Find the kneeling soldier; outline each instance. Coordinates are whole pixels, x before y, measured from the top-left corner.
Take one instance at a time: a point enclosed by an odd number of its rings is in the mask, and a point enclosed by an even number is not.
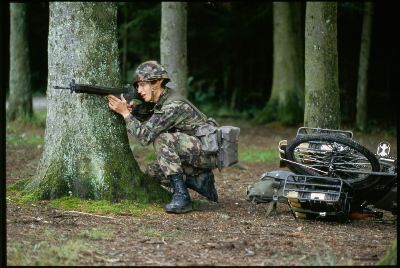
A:
[[[124,98],[119,99],[112,95],[108,96],[110,108],[124,117],[128,132],[136,137],[142,145],[154,144],[158,162],[150,164],[147,170],[151,176],[167,178],[173,189],[172,201],[165,206],[166,212],[177,213],[184,213],[192,210],[191,200],[187,188],[193,189],[211,201],[218,202],[218,197],[214,182],[214,177],[212,169],[216,167],[216,155],[202,152],[200,139],[193,134],[198,127],[210,122],[205,115],[186,99],[178,94],[175,90],[165,85],[171,80],[165,68],[155,61],[148,61],[138,65],[133,81],[135,87],[145,102],[155,103],[153,115],[147,121],[141,122],[131,114],[129,106]]]

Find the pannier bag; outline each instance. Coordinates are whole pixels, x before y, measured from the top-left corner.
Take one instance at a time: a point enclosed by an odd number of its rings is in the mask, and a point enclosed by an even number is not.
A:
[[[252,202],[257,204],[260,203],[268,203],[279,197],[277,196],[283,196],[283,189],[285,181],[289,176],[294,175],[294,173],[289,171],[283,170],[274,170],[276,171],[267,172],[262,175],[259,181],[247,187],[246,198],[247,201]]]
[[[246,196],[246,200],[250,202],[255,205],[261,203],[269,203],[267,210],[266,217],[276,208],[278,201],[283,202],[287,202],[286,199],[282,199],[284,185],[287,178],[295,174],[291,172],[283,170],[274,170],[276,171],[267,172],[262,175],[259,181],[247,187]]]

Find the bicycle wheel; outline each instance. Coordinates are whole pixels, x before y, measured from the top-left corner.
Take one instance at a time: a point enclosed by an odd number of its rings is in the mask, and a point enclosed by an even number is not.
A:
[[[369,187],[377,181],[379,177],[369,174],[380,170],[380,165],[377,159],[368,149],[351,139],[339,134],[332,134],[320,133],[318,134],[310,134],[298,136],[287,145],[286,150],[286,157],[290,162],[286,163],[292,171],[298,173],[305,175],[337,177],[342,179],[349,183],[356,190],[363,189]]]

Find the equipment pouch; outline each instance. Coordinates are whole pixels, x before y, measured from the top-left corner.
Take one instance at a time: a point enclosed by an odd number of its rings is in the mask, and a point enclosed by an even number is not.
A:
[[[218,145],[218,138],[217,133],[218,128],[215,127],[209,124],[204,124],[204,125],[197,127],[195,134],[200,140],[201,142],[201,147],[203,152],[207,154],[210,154],[217,153],[219,148]]]
[[[238,163],[238,145],[240,130],[240,128],[232,126],[222,126],[217,129],[218,137],[218,142],[219,148],[217,165],[220,171],[222,167],[227,167],[232,165]]]
[[[289,171],[281,170],[274,170],[276,171],[267,172],[262,175],[259,181],[255,183],[248,186],[246,193],[246,200],[257,204],[260,203],[268,203],[273,201],[275,197],[278,201],[283,201],[278,198],[283,195],[283,191],[285,180],[290,176],[295,174]]]

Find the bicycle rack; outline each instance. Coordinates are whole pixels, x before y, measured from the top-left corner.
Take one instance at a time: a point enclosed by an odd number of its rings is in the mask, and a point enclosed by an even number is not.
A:
[[[319,133],[336,134],[340,134],[345,136],[351,139],[353,138],[353,133],[350,131],[341,130],[327,129],[320,128],[304,127],[299,127],[296,136],[299,135],[314,134]]]
[[[338,178],[300,175],[292,175],[287,177],[284,183],[283,196],[287,198],[289,207],[295,218],[308,218],[307,214],[312,218],[320,217],[323,218],[332,216],[336,217],[341,221],[346,221],[349,213],[349,199],[348,192],[344,190],[343,180]]]

